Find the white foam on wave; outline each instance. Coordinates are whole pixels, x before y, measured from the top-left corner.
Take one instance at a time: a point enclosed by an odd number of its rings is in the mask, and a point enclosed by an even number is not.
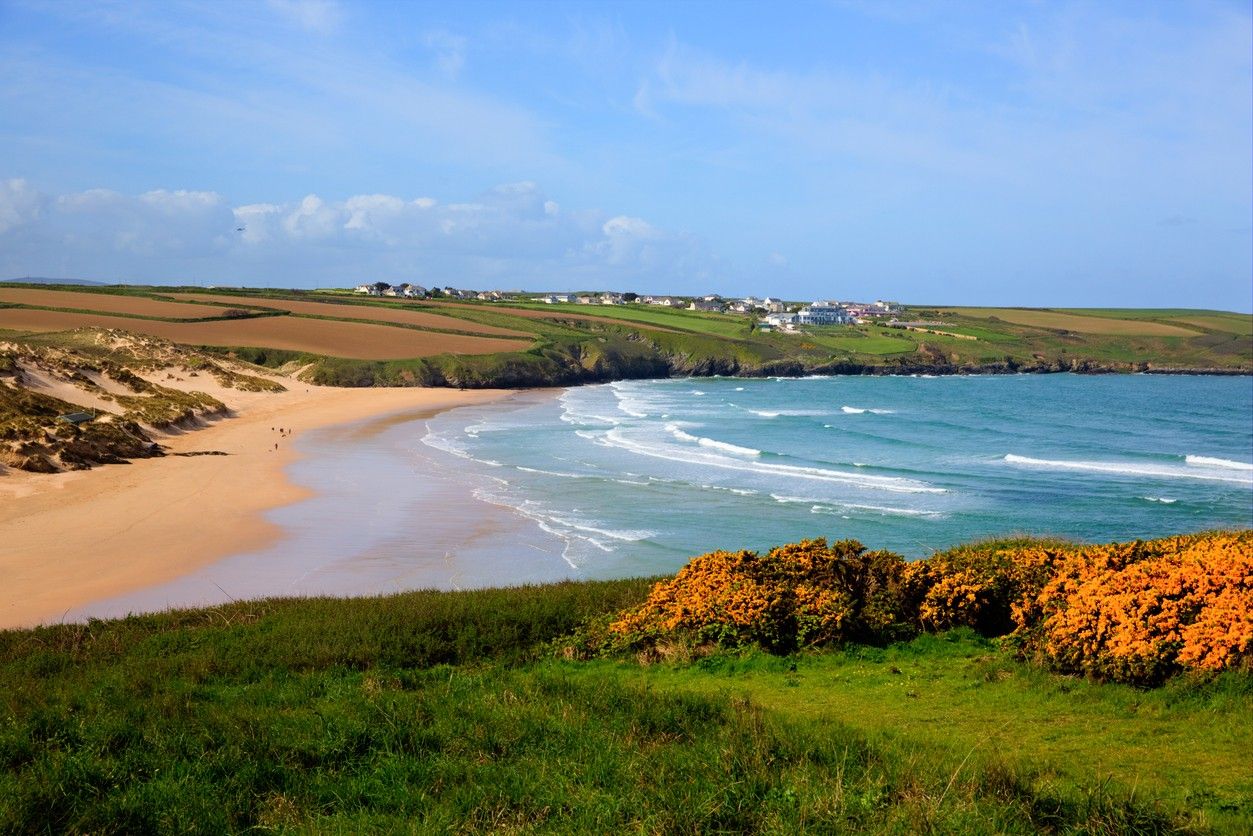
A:
[[[592,475],[566,472],[553,471],[525,466],[516,465],[515,469],[522,472],[532,473],[542,475],[546,475],[561,478],[579,479],[594,478],[600,478]]]
[[[1047,469],[1069,470],[1164,479],[1193,479],[1228,482],[1253,488],[1253,471],[1245,472],[1228,468],[1211,466],[1207,469],[1192,465],[1144,464],[1139,463],[1077,460],[1049,460],[1008,454],[1003,457],[1003,461],[1010,464]]]
[[[692,390],[690,394],[694,396],[702,396],[706,394],[704,391],[696,390]]]
[[[656,536],[656,532],[648,530],[643,530],[621,529],[623,530],[601,528],[580,520],[572,520],[563,516],[550,515],[550,519],[557,524],[579,531],[596,534],[616,540],[627,542],[636,542]]]
[[[841,412],[848,414],[863,414],[867,413],[879,415],[895,414],[895,410],[876,408],[862,408],[845,405],[841,407]]]
[[[745,391],[745,387],[735,387],[734,391]]]
[[[428,432],[420,439],[421,443],[427,446],[467,460],[473,460],[473,458],[466,449],[454,442],[449,438],[437,434],[432,430],[428,430]]]
[[[1172,498],[1145,496],[1141,498],[1147,501],[1164,504],[1173,504],[1177,502],[1177,499]]]
[[[947,493],[946,489],[907,479],[836,471],[827,469],[738,459],[665,444],[650,444],[625,436],[619,428],[614,428],[596,439],[596,443],[651,457],[700,465],[767,475],[853,485],[871,489],[908,493]]]
[[[752,489],[739,488],[726,486],[707,484],[698,484],[697,487],[704,490],[708,490],[726,492],[742,496],[751,496],[758,495],[760,492]]]
[[[932,510],[849,502],[822,500],[811,497],[801,497],[776,494],[771,493],[770,497],[780,504],[798,504],[811,505],[810,512],[815,513],[843,515],[846,511],[867,511],[880,514],[917,517],[941,517],[942,513]]]
[[[1187,455],[1184,462],[1189,465],[1214,467],[1242,471],[1253,472],[1253,463],[1250,463],[1222,458],[1193,455]]]
[[[745,447],[705,437],[693,435],[684,431],[679,425],[672,423],[666,425],[666,430],[678,440],[697,444],[704,447],[721,450],[737,455],[752,457],[760,456],[762,451],[752,448]]]

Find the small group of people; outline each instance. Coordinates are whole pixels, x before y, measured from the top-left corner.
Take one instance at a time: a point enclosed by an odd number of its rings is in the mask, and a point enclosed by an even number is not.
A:
[[[278,432],[281,437],[289,436],[293,433],[291,428],[271,427],[271,432]],[[279,448],[279,444],[276,442],[273,449],[276,452]]]

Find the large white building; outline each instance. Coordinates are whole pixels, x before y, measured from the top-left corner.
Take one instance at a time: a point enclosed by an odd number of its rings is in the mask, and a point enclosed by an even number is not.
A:
[[[785,330],[793,330],[798,326],[843,325],[854,324],[855,320],[844,306],[835,302],[817,301],[794,313],[778,312],[767,315],[764,320],[768,325]]]
[[[797,312],[797,323],[803,325],[841,325],[850,324],[854,321],[846,308],[838,303],[829,301],[816,301]]]

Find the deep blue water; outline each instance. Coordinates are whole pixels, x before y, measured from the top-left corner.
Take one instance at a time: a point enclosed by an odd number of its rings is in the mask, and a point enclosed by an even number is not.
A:
[[[561,540],[563,558],[579,575],[602,576],[672,571],[693,555],[715,548],[761,548],[806,537],[851,538],[916,557],[973,538],[1019,532],[1097,541],[1156,536],[1215,527],[1253,526],[1253,378],[1130,376],[1019,375],[1013,376],[765,379],[692,379],[628,382],[571,389],[554,398],[454,410],[428,421],[416,441],[459,457],[458,475],[480,500],[510,509]]]

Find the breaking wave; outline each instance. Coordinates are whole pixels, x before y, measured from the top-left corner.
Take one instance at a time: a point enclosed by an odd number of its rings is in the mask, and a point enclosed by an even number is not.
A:
[[[1040,468],[1091,472],[1164,479],[1194,479],[1235,483],[1253,487],[1253,469],[1243,476],[1239,470],[1221,466],[1211,466],[1207,469],[1189,465],[1182,466],[1165,464],[1141,464],[1137,463],[1081,460],[1050,460],[1008,454],[1002,459],[1008,464]]]

